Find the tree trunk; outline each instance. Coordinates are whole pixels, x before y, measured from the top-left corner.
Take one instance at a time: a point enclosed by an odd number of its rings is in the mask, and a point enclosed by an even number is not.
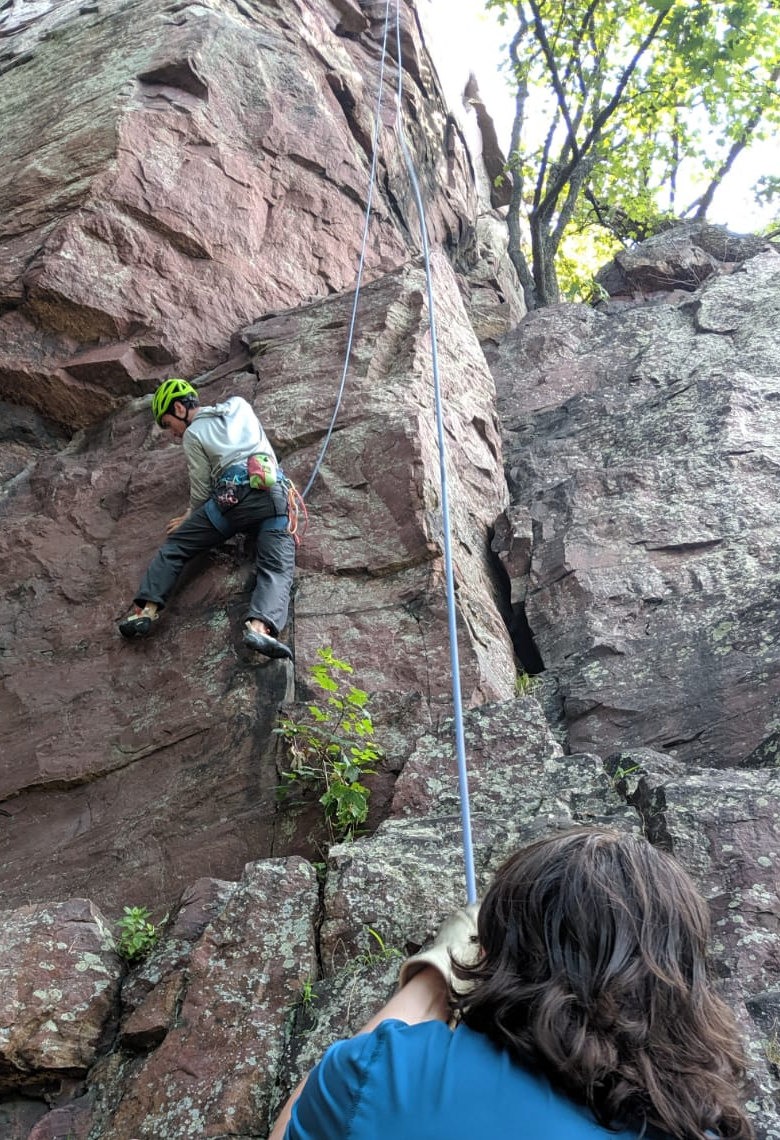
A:
[[[507,216],[508,238],[508,254],[523,290],[526,307],[529,312],[538,307],[534,279],[529,268],[528,262],[522,249],[521,216],[522,185],[517,175],[512,174],[513,189]]]
[[[555,257],[557,250],[557,245],[547,226],[537,217],[532,215],[530,219],[533,265],[533,275],[535,287],[535,307],[539,308],[560,302],[560,294],[555,265]]]

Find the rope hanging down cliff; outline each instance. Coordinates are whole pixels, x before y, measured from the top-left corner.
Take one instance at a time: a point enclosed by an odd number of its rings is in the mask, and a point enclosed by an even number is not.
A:
[[[402,121],[403,61],[400,28],[400,0],[396,0],[396,31],[398,74],[396,123],[403,156],[412,186],[419,219],[424,258],[430,323],[432,364],[440,472],[445,570],[455,730],[461,814],[463,851],[468,903],[474,903],[477,897],[474,867],[467,765],[466,761],[456,617],[455,591],[452,556],[448,487],[443,419],[443,405],[439,372],[435,311],[426,220],[419,184],[405,135]]]
[[[405,164],[412,188],[419,220],[426,279],[431,338],[432,367],[439,456],[445,571],[456,748],[461,812],[462,836],[468,903],[476,902],[476,890],[464,732],[459,660],[446,457],[443,420],[443,405],[439,373],[435,310],[426,219],[419,184],[403,126],[403,59],[400,23],[400,0],[395,1],[395,21],[398,74],[396,96],[396,127]],[[303,494],[304,499],[314,482],[327,449],[341,404],[352,348],[358,303],[364,265],[376,172],[389,24],[390,0],[386,0],[379,83],[369,187],[361,251],[344,365],[333,415],[319,455]]]
[[[379,136],[386,64],[390,0],[386,0],[377,101],[375,116],[375,126],[372,145],[372,158],[360,256],[346,351],[341,380],[331,421],[313,470],[301,497],[305,499],[316,477],[328,447],[341,404],[352,350],[358,305],[364,267],[376,175]]]

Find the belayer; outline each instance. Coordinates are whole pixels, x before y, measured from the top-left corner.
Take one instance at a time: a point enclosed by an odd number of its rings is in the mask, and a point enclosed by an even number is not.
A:
[[[634,836],[594,826],[552,835],[517,852],[499,868],[474,920],[474,906],[457,912],[443,926],[432,947],[402,964],[400,989],[357,1036],[334,1043],[286,1104],[268,1140],[472,1140],[492,1136],[524,1140],[750,1140],[754,1133],[741,1102],[744,1061],[734,1016],[714,990],[707,968],[708,908],[684,870],[672,857]]]
[[[154,556],[138,588],[131,612],[119,624],[119,631],[126,639],[143,638],[151,635],[185,565],[197,555],[223,543],[234,534],[256,529],[256,578],[243,635],[246,646],[270,658],[292,658],[292,649],[278,638],[287,621],[295,558],[295,542],[290,525],[291,485],[281,472],[269,441],[250,404],[238,395],[213,406],[200,407],[197,390],[184,379],[170,378],[159,386],[152,399],[152,411],[157,424],[181,441],[187,458],[191,498],[186,513],[171,520],[167,528],[169,537]]]

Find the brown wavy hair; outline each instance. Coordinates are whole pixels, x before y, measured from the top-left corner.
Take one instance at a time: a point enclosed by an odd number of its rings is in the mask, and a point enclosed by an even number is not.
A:
[[[583,828],[538,841],[516,853],[498,871],[479,910],[478,931],[483,955],[473,967],[455,965],[455,976],[473,983],[473,989],[455,1002],[466,1025],[484,1034],[524,1065],[544,1073],[551,1082],[574,1099],[589,1106],[599,1123],[608,1128],[660,1129],[682,1140],[703,1140],[708,1130],[730,1140],[750,1140],[754,1132],[739,1102],[744,1061],[734,1017],[708,981],[706,950],[709,933],[709,910],[685,871],[672,857],[633,836],[599,828]]]

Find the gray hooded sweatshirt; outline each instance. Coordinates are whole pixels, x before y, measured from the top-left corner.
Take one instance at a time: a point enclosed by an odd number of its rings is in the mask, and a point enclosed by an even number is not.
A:
[[[266,453],[276,462],[276,457],[268,439],[250,404],[241,397],[235,396],[218,405],[198,408],[195,416],[182,437],[182,443],[187,458],[190,483],[190,512],[208,500],[217,481],[229,467],[243,462],[256,453]]]

